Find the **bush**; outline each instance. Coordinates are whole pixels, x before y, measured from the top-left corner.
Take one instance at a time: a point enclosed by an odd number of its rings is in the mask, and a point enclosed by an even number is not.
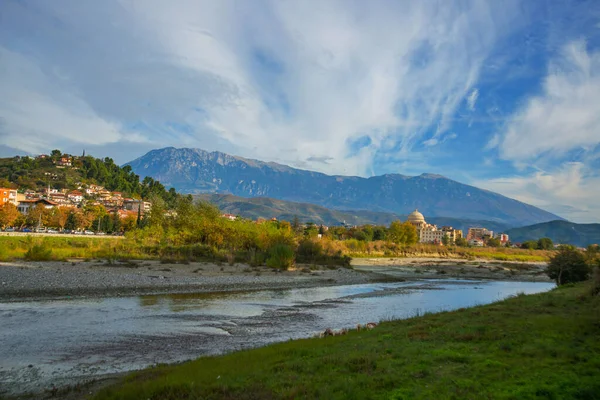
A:
[[[263,252],[258,251],[255,249],[250,249],[248,252],[248,259],[249,265],[253,267],[257,267],[262,266],[265,262],[265,256]]]
[[[24,255],[25,260],[32,261],[47,261],[52,260],[52,250],[48,248],[42,244],[33,244],[30,248]]]
[[[598,265],[593,269],[591,282],[592,280],[591,294],[595,296],[600,294],[600,262],[598,262]]]
[[[314,263],[318,261],[322,257],[323,253],[323,246],[319,243],[313,240],[307,239],[300,242],[297,251],[298,261],[302,263]]]
[[[294,252],[290,246],[283,244],[276,244],[270,248],[268,252],[269,256],[266,262],[267,266],[273,268],[283,269],[287,269],[291,268],[294,264],[295,258]]]
[[[556,281],[557,285],[562,285],[568,283],[578,282],[587,280],[590,273],[590,269],[583,254],[572,246],[563,246],[555,256],[551,257],[546,272],[548,276]]]

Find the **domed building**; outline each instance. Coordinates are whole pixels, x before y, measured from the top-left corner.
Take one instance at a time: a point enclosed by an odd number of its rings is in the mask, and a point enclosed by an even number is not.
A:
[[[416,208],[412,213],[408,215],[407,221],[411,223],[411,224],[415,226],[419,229],[425,225],[427,225],[427,224],[423,215]]]
[[[462,237],[462,231],[453,229],[452,227],[445,227],[441,230],[435,225],[427,223],[422,213],[421,213],[417,209],[407,216],[407,221],[416,227],[419,238],[419,242],[424,243],[432,243],[441,244],[444,236],[449,236],[453,243],[457,237]]]

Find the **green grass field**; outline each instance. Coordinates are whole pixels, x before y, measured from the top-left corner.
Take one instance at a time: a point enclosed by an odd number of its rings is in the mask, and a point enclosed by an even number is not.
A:
[[[129,375],[120,383],[97,394],[95,400],[127,399],[338,399],[600,399],[600,296],[591,296],[588,285],[580,285],[557,288],[549,293],[527,296],[518,296],[505,301],[484,306],[383,323],[371,331],[354,331],[344,336],[292,341],[218,357],[208,357],[178,365],[157,367]]]

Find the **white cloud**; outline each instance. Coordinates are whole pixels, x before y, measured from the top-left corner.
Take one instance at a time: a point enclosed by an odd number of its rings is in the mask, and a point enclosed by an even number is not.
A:
[[[437,135],[437,137],[434,137],[427,140],[423,141],[423,145],[430,147],[435,146],[438,144],[441,144],[449,140],[455,139],[458,135],[457,134],[452,132],[453,133],[449,133],[442,135]]]
[[[600,196],[600,179],[594,170],[585,167],[584,163],[576,162],[563,163],[557,170],[552,172],[540,171],[524,176],[513,176],[472,182],[477,186],[505,194],[505,195],[542,208],[573,221],[583,223],[600,222],[600,204],[598,200]]]
[[[473,111],[475,110],[475,106],[479,95],[479,91],[476,87],[475,89],[473,89],[467,98],[467,103],[470,110]]]
[[[367,174],[374,159],[392,151],[401,156],[433,131],[433,139],[439,142],[452,126],[452,116],[468,95],[472,99],[482,64],[502,35],[508,34],[519,18],[516,2],[442,2],[346,2],[265,1],[260,7],[248,2],[182,0],[177,2],[147,1],[85,3],[37,3],[35,13],[12,2],[5,12],[15,25],[1,32],[26,36],[39,31],[41,36],[28,43],[43,76],[57,70],[61,77],[49,91],[41,83],[22,95],[53,101],[58,92],[67,97],[56,103],[65,112],[57,113],[70,132],[84,120],[92,124],[81,128],[86,140],[120,140],[125,126],[144,125],[137,133],[152,143],[193,146],[230,151],[234,147],[240,155],[300,165],[333,173]],[[38,113],[55,111],[26,107],[27,97],[17,105],[0,107],[0,118],[17,111],[24,116],[20,123],[10,125],[15,137],[41,128],[46,140],[36,146],[67,139],[61,127],[45,129],[25,121],[39,120]],[[367,134],[371,139],[368,147],[352,153],[347,144]],[[80,110],[73,115],[71,107],[74,103]],[[16,85],[29,79],[24,75]],[[106,128],[106,138],[98,132]],[[327,164],[315,160],[329,158]]]
[[[61,140],[97,145],[119,141],[125,139],[120,130],[119,124],[102,119],[86,104],[79,98],[60,91],[60,87],[53,82],[60,79],[59,75],[47,76],[30,60],[20,54],[12,52],[0,46],[0,59],[2,64],[0,76],[0,86],[2,94],[0,101],[2,138],[3,144],[25,151],[36,152],[48,151],[54,141]]]
[[[560,56],[550,64],[548,74],[544,81],[541,95],[530,98],[509,122],[505,130],[492,140],[491,146],[497,146],[501,157],[505,159],[523,163],[532,161],[552,162],[573,150],[591,151],[600,143],[600,52],[587,52],[584,41],[576,41],[565,46]]]
[[[586,42],[574,41],[564,46],[558,57],[551,61],[541,89],[541,93],[528,99],[508,122],[506,128],[492,137],[487,148],[497,148],[501,158],[510,161],[523,170],[532,166],[539,170],[533,174],[500,178],[487,182],[476,182],[484,187],[541,207],[578,222],[600,221],[600,207],[597,200],[600,195],[600,175],[595,164],[600,155],[597,148],[600,143],[600,52],[590,52],[586,50]]]

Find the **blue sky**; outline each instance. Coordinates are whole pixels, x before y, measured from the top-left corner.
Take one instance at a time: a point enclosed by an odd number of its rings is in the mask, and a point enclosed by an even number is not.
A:
[[[577,222],[600,222],[600,2],[559,0],[489,1],[342,1],[106,0],[3,0],[0,9],[0,155],[47,152],[54,148],[79,154],[83,149],[98,157],[110,156],[122,164],[160,146],[198,147],[330,173],[366,176],[387,173],[417,174],[436,173],[533,204]]]

